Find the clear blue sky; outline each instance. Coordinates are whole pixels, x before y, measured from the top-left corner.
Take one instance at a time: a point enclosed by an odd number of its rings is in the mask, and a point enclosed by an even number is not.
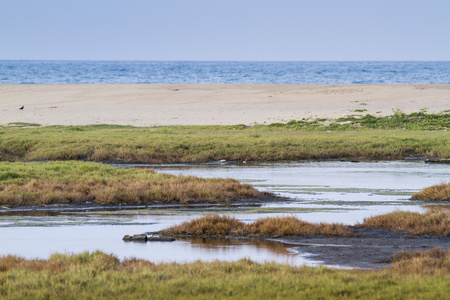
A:
[[[450,60],[450,0],[219,0],[13,0],[0,0],[0,59],[98,60],[267,60],[272,61],[337,60]]]

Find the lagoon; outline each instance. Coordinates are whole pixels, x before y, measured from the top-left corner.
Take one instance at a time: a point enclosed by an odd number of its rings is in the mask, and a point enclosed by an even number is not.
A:
[[[273,261],[295,265],[307,264],[316,266],[319,262],[296,250],[295,246],[268,241],[196,239],[178,239],[174,243],[158,242],[138,243],[121,241],[124,235],[157,231],[198,217],[206,213],[231,214],[243,221],[250,222],[262,217],[281,215],[293,215],[308,222],[338,222],[350,225],[360,222],[366,217],[398,210],[422,211],[423,202],[407,200],[411,194],[425,187],[450,179],[450,167],[445,164],[428,164],[421,161],[382,161],[360,162],[338,161],[305,161],[278,163],[247,163],[219,162],[206,164],[146,165],[117,165],[117,167],[152,167],[158,172],[206,177],[234,178],[253,185],[260,190],[274,193],[285,199],[276,202],[247,205],[221,205],[167,206],[157,205],[145,207],[123,207],[119,209],[74,209],[62,210],[58,207],[34,210],[0,208],[0,236],[1,240],[0,255],[13,254],[29,258],[47,258],[54,253],[75,253],[98,250],[114,254],[121,259],[133,257],[146,259],[156,263],[222,260],[236,260],[247,257],[258,262]]]

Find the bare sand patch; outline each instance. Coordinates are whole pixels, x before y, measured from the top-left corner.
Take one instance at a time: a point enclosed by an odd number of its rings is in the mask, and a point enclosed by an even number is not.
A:
[[[406,113],[425,110],[429,113],[438,113],[450,109],[450,84],[372,85],[247,85],[191,84],[178,85],[158,84],[136,84],[22,85],[5,85],[0,85],[0,124],[4,125],[13,122],[25,122],[52,125],[114,124],[140,126],[171,125],[202,125],[267,124],[305,118],[337,118],[354,114],[370,114],[380,116],[391,115],[397,108]],[[24,105],[24,110],[18,109]]]

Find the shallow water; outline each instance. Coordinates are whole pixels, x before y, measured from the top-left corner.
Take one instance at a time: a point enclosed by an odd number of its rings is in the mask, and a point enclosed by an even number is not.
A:
[[[273,242],[203,239],[179,239],[173,243],[163,242],[135,243],[122,241],[123,235],[157,231],[182,222],[196,218],[205,213],[231,214],[247,223],[264,216],[292,215],[310,222],[337,222],[352,224],[362,221],[364,217],[399,210],[421,211],[423,203],[407,200],[411,193],[450,178],[450,169],[448,165],[428,164],[418,161],[366,162],[353,163],[349,162],[327,161],[320,162],[265,163],[261,164],[231,164],[223,163],[198,165],[152,166],[159,172],[207,177],[221,177],[234,178],[253,185],[261,190],[273,192],[290,200],[285,202],[267,203],[260,205],[233,206],[201,205],[188,208],[183,206],[136,208],[125,210],[38,212],[31,211],[16,213],[0,207],[0,255],[14,254],[30,258],[47,258],[53,253],[75,253],[98,250],[114,254],[120,258],[135,257],[147,259],[154,262],[177,262],[223,260],[235,260],[247,257],[258,262],[271,261],[296,265],[319,263],[294,251],[292,246]]]
[[[208,178],[216,177],[225,178],[235,178],[242,182],[251,184],[260,190],[272,192],[280,196],[292,199],[291,201],[282,203],[271,203],[263,205],[266,210],[285,208],[281,215],[292,214],[306,221],[313,222],[337,222],[351,225],[362,222],[364,218],[397,210],[422,211],[422,202],[415,202],[408,200],[411,194],[425,187],[439,183],[450,178],[450,169],[448,165],[442,164],[427,164],[422,161],[389,161],[367,162],[351,162],[333,161],[307,162],[248,164],[207,164],[199,166],[174,166],[156,167],[157,171],[171,174],[192,175]],[[249,219],[260,218],[261,214],[254,213]],[[292,212],[291,209],[304,209],[304,211]]]

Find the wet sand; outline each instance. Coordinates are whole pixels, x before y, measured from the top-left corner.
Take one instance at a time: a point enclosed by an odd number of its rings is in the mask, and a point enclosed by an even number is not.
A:
[[[0,85],[0,124],[4,125],[13,122],[37,123],[43,125],[68,125],[113,124],[141,126],[176,125],[204,125],[267,124],[305,118],[337,118],[354,114],[391,115],[398,109],[406,113],[417,112],[424,109],[429,113],[437,113],[450,109],[450,84],[404,85],[219,85],[215,84],[175,85],[144,84],[138,85],[119,84],[75,85],[5,85]],[[24,110],[18,109],[24,105]]]

